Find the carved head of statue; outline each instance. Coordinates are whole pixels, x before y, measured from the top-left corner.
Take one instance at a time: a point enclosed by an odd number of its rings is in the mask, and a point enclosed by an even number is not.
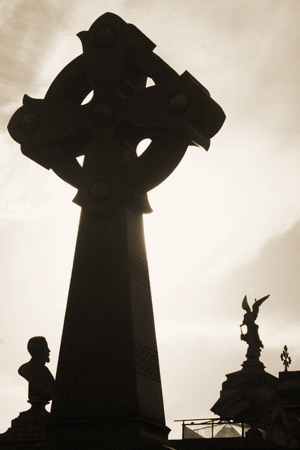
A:
[[[251,311],[247,312],[244,315],[243,321],[243,325],[248,325],[253,324],[256,318],[256,315]]]
[[[28,351],[34,361],[39,362],[44,364],[49,362],[50,360],[50,356],[49,358],[50,352],[47,342],[45,338],[41,336],[37,336],[30,339],[29,340],[27,346]]]

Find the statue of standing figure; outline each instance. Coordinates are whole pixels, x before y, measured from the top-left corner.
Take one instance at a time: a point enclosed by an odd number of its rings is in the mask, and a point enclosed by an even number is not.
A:
[[[252,312],[247,300],[246,294],[242,303],[242,308],[247,312],[244,314],[243,323],[240,325],[241,329],[241,340],[248,342],[248,347],[246,355],[247,359],[257,359],[258,361],[262,348],[264,347],[262,342],[259,337],[258,330],[258,326],[255,322],[258,315],[260,305],[270,296],[268,295],[258,300],[255,299],[255,301],[252,306]],[[247,333],[243,334],[242,328],[243,324],[247,326]]]

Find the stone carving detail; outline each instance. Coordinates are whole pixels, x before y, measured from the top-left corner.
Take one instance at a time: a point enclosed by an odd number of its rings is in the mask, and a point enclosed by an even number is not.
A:
[[[136,371],[141,374],[154,380],[160,382],[160,375],[158,357],[158,353],[138,344],[135,344],[135,357]]]
[[[130,254],[129,257],[129,266],[130,276],[131,276],[144,284],[148,286],[150,286],[149,276],[148,272],[148,268],[147,263]]]

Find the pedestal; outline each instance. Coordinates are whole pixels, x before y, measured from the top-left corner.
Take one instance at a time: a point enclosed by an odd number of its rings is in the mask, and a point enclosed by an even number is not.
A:
[[[263,363],[257,364],[252,364],[248,361],[243,363],[243,369],[226,375],[227,380],[223,382],[219,400],[215,403],[211,409],[214,413],[225,419],[230,419],[251,424],[261,423],[262,419],[266,414],[270,414],[273,407],[272,403],[276,396],[276,392],[278,385],[278,379],[265,371]]]
[[[46,427],[49,421],[49,412],[45,410],[45,405],[49,402],[35,402],[29,410],[20,413],[19,416],[11,421],[11,427],[4,433],[0,435],[0,449],[26,449],[30,450],[38,447],[40,448],[45,447],[46,441],[47,431]]]

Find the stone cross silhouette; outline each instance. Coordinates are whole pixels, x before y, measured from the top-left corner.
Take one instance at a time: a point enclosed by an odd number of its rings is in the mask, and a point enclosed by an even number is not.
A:
[[[222,110],[211,98],[207,90],[186,71],[180,76],[153,52],[155,46],[143,33],[114,14],[106,13],[95,21],[89,30],[78,34],[83,46],[83,53],[63,69],[51,85],[43,100],[24,96],[23,105],[12,117],[8,127],[11,136],[20,143],[23,154],[48,169],[52,169],[63,179],[78,189],[75,201],[82,209],[56,378],[56,391],[52,407],[49,432],[50,448],[87,448],[103,444],[112,449],[141,448],[151,441],[153,448],[163,448],[169,430],[165,424],[151,296],[143,232],[142,213],[151,212],[146,193],[167,178],[179,163],[189,145],[197,145],[208,149],[211,137],[219,130],[226,118]],[[151,138],[151,143],[141,156],[136,155],[136,145],[145,138]],[[82,168],[76,159],[84,154],[84,162]],[[146,87],[147,78],[152,78],[154,85]],[[94,96],[87,102],[87,97],[92,91]]]
[[[288,371],[288,367],[289,367],[292,361],[290,355],[289,355],[287,346],[285,345],[282,352],[280,356],[282,361],[285,368],[285,372]]]

